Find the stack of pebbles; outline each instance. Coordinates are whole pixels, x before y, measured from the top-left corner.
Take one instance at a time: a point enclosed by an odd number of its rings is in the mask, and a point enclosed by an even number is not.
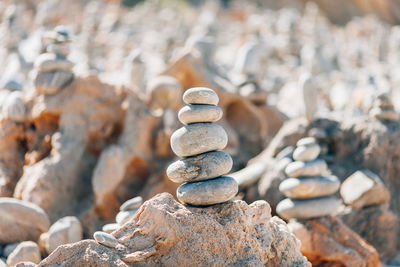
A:
[[[222,116],[222,112],[221,108],[217,106],[219,99],[217,95],[213,90],[207,88],[197,87],[186,91],[183,96],[183,101],[187,104],[179,111],[178,118],[185,126],[175,131],[171,137],[171,146],[174,153],[182,158],[168,166],[167,173],[169,179],[176,183],[183,183],[177,190],[177,198],[183,203],[199,206],[206,206],[225,202],[233,198],[238,193],[238,184],[232,177],[222,176],[231,170],[233,162],[230,156],[224,152],[220,151],[226,147],[228,140],[227,134],[223,128],[214,122],[218,121]]]
[[[338,210],[341,205],[340,200],[333,195],[340,188],[340,182],[336,176],[328,175],[327,165],[325,160],[317,159],[320,153],[320,147],[317,143],[316,139],[312,137],[308,137],[299,140],[296,145],[297,146],[293,153],[293,158],[295,161],[287,165],[285,172],[288,177],[280,184],[279,189],[287,198],[278,203],[276,210],[281,217],[287,220],[294,218],[299,219],[307,219],[325,216],[334,214]]]
[[[142,205],[143,201],[142,197],[138,196],[128,200],[121,205],[120,207],[120,211],[116,216],[116,223],[112,223],[104,225],[102,229],[105,233],[110,233],[119,228],[128,221],[135,216],[136,213],[141,205]]]
[[[43,39],[43,44],[45,47],[46,52],[40,55],[36,60],[34,65],[36,74],[34,82],[36,89],[39,93],[49,95],[58,93],[63,88],[73,81],[74,76],[72,70],[74,64],[66,58],[70,51],[70,46],[71,38],[67,29],[63,26],[57,26],[54,30],[46,34]]]
[[[377,96],[375,100],[372,108],[369,113],[371,117],[381,120],[388,121],[397,121],[399,118],[399,114],[395,111],[389,95],[385,93],[382,93]]]

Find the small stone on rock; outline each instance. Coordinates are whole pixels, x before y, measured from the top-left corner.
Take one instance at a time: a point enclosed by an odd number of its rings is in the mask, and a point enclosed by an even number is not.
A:
[[[120,210],[123,211],[131,210],[136,209],[137,209],[142,205],[143,201],[142,197],[140,196],[136,197],[135,197],[126,201],[120,206]]]
[[[93,236],[96,241],[98,243],[111,248],[115,248],[118,244],[118,240],[112,235],[104,232],[98,231],[96,232],[95,232]]]

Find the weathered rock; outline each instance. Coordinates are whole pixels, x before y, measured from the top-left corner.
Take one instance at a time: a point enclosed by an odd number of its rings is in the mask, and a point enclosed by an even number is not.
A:
[[[180,183],[187,182],[204,180],[220,176],[227,173],[231,170],[233,163],[232,159],[229,155],[224,152],[220,151],[213,151],[190,157],[188,157],[177,161],[171,164],[167,169],[167,175],[169,179],[176,183]]]
[[[143,198],[140,196],[136,197],[135,197],[126,201],[120,206],[120,210],[123,211],[131,210],[136,209],[137,209],[141,206],[143,202]]]
[[[384,204],[390,202],[390,194],[389,192],[379,177],[375,174],[368,170],[362,170],[354,173],[345,180],[342,184],[340,189],[340,193],[345,204],[351,205],[352,207],[360,209],[366,206]]]
[[[83,232],[82,227],[80,221],[76,217],[72,216],[68,216],[63,218],[62,218],[55,222],[50,228],[47,234],[46,247],[47,252],[50,253],[54,251],[58,246],[71,243],[77,242],[83,239]]]
[[[111,224],[107,224],[102,227],[102,231],[107,233],[109,234],[118,229],[122,226],[117,223],[109,223]]]
[[[359,236],[349,228],[339,219],[335,217],[325,217],[317,219],[301,222],[291,221],[288,225],[291,230],[301,242],[301,251],[314,266],[345,266],[349,267],[356,266],[376,267],[381,266],[379,260],[379,256],[375,248],[366,242]]]
[[[380,260],[384,262],[394,257],[397,253],[397,237],[400,229],[399,226],[399,218],[386,207],[381,205],[379,206],[371,206],[360,209],[345,209],[344,212],[339,213],[338,216],[346,225],[362,237],[378,251]]]
[[[199,104],[196,104],[192,105],[187,105],[185,106],[179,111],[178,116],[179,120],[184,124],[188,124],[202,122],[215,122],[221,119],[223,113],[221,108],[217,106],[213,105]]]
[[[137,209],[133,209],[135,210],[120,211],[116,216],[116,222],[120,225],[122,225],[128,221],[136,215]]]
[[[213,123],[198,123],[185,126],[177,130],[172,134],[171,139],[171,147],[174,153],[180,157],[184,157],[191,156],[214,150],[221,150],[225,148],[227,144],[228,140],[227,134],[224,129],[220,125]]]
[[[311,161],[316,159],[320,153],[321,150],[319,145],[317,144],[312,144],[310,145],[305,145],[299,146],[294,150],[293,155],[293,159],[297,161]]]
[[[287,198],[278,203],[276,210],[279,215],[283,218],[287,220],[292,218],[303,219],[307,219],[325,216],[334,214],[338,212],[341,206],[341,201],[332,195],[327,197],[316,198],[308,199],[302,199],[300,200]]]
[[[313,177],[289,178],[285,180],[280,184],[279,189],[284,195],[290,198],[301,199],[319,197],[326,196],[334,194],[338,190],[340,186],[340,182],[336,176],[315,176]]]
[[[327,165],[325,161],[324,160],[316,159],[318,160],[308,161],[309,162],[296,161],[291,163],[286,167],[285,172],[289,177],[313,176],[322,175],[327,171]]]
[[[113,235],[98,231],[93,234],[94,238],[98,243],[111,248],[115,248],[118,244],[118,242],[116,238]]]
[[[19,122],[23,122],[26,118],[26,109],[27,109],[23,100],[23,97],[21,92],[19,91],[15,91],[10,93],[6,96],[5,102],[0,107],[2,110],[3,117],[8,118],[14,121]]]
[[[283,221],[276,217],[271,218],[269,205],[264,201],[258,201],[248,206],[244,201],[235,201],[203,208],[185,206],[175,201],[171,195],[164,193],[156,196],[143,204],[139,215],[131,222],[126,224],[113,234],[125,248],[120,250],[112,249],[102,246],[91,240],[86,240],[59,248],[43,261],[40,265],[47,266],[53,265],[62,266],[116,266],[141,265],[152,266],[156,265],[173,266],[189,266],[195,263],[201,266],[213,265],[230,266],[311,266],[299,251],[300,244],[290,232]]]
[[[212,90],[208,88],[202,87],[195,87],[186,91],[183,95],[183,101],[187,104],[202,104],[217,105],[219,101],[218,95]]]
[[[28,240],[38,240],[41,233],[45,232],[49,229],[50,223],[49,219],[45,212],[39,207],[32,203],[11,198],[0,198],[0,214],[3,214],[0,217],[0,243],[11,243]]]
[[[193,205],[210,205],[220,203],[227,201],[231,199],[237,194],[238,190],[238,185],[235,179],[230,177],[222,176],[210,180],[186,183],[178,187],[177,192],[177,197],[181,202]]]
[[[20,262],[23,262],[28,261],[37,264],[40,262],[41,258],[39,248],[37,244],[31,241],[25,241],[20,243],[8,257],[7,260],[7,265],[9,266],[13,266]]]

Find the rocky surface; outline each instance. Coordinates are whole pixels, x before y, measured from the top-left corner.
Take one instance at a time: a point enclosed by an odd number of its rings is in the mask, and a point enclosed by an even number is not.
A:
[[[300,245],[296,239],[288,230],[283,221],[275,217],[271,218],[269,205],[262,200],[249,205],[242,201],[235,201],[204,208],[187,207],[177,202],[168,194],[161,194],[144,203],[137,217],[112,234],[118,241],[120,245],[113,249],[101,245],[91,240],[85,240],[74,244],[60,247],[47,258],[41,262],[40,266],[50,266],[56,264],[60,266],[86,266],[91,265],[114,266],[145,265],[189,265],[195,262],[200,265],[207,265],[211,264],[222,265],[281,266],[311,266],[299,252]]]

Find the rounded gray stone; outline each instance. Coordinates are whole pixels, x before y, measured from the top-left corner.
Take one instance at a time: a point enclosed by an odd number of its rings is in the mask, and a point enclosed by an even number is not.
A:
[[[129,221],[130,219],[134,217],[137,211],[137,209],[133,209],[135,210],[120,211],[116,216],[116,222],[120,225],[122,225]]]
[[[24,241],[18,244],[18,245],[8,257],[7,260],[7,265],[10,266],[15,266],[17,263],[27,261],[37,264],[41,261],[41,257],[38,245],[34,242],[30,241]]]
[[[323,175],[327,170],[327,165],[325,161],[320,159],[305,162],[301,161],[297,161],[290,163],[289,163],[285,169],[285,173],[290,177],[314,176]]]
[[[3,102],[2,110],[3,116],[17,122],[22,122],[25,120],[27,108],[23,100],[23,97],[22,92],[18,91],[14,91],[7,95],[7,96],[4,103]]]
[[[223,112],[221,108],[217,106],[213,105],[205,105],[196,104],[192,105],[187,105],[185,106],[179,111],[178,116],[179,120],[184,124],[188,124],[200,122],[215,122],[221,119]]]
[[[217,150],[221,150],[225,148],[228,141],[228,137],[226,131],[220,125],[212,123],[195,123],[183,127],[174,132],[171,137],[171,147],[174,153],[180,157],[186,157],[195,155],[210,151]]]
[[[118,229],[122,226],[116,223],[109,223],[111,224],[107,224],[102,227],[102,231],[109,234]]]
[[[301,200],[297,199],[291,199],[287,198],[278,203],[276,210],[279,216],[287,220],[294,218],[299,219],[308,219],[326,216],[330,215],[334,215],[339,209],[341,205],[341,201],[337,198],[333,196],[329,196],[325,197],[317,198]]]
[[[74,216],[68,216],[60,219],[55,222],[50,228],[48,232],[48,238],[46,244],[46,248],[49,253],[53,252],[58,246],[77,242],[83,239],[83,231],[82,226],[78,218]]]
[[[123,211],[138,209],[142,204],[143,202],[143,200],[141,196],[136,196],[138,197],[135,197],[126,201],[120,206],[120,210]]]
[[[217,177],[226,174],[231,170],[233,163],[232,158],[227,153],[220,151],[211,151],[213,152],[208,152],[195,156],[182,159],[177,161],[173,163],[168,167],[166,172],[169,179],[176,183],[199,181]]]
[[[311,161],[316,159],[319,155],[321,150],[319,145],[317,144],[308,144],[310,145],[305,145],[299,146],[294,150],[293,155],[293,159],[297,161]]]
[[[96,232],[95,232],[93,236],[96,241],[98,243],[111,248],[115,248],[118,244],[118,240],[112,235],[104,232],[98,231]]]
[[[301,146],[305,146],[310,145],[317,144],[317,142],[316,138],[312,137],[307,137],[299,139],[297,143],[296,144],[297,147]]]
[[[237,194],[238,190],[238,185],[235,179],[226,176],[222,176],[217,178],[209,180],[190,183],[185,183],[178,187],[177,192],[177,198],[183,203],[199,206],[203,206],[216,204],[225,202],[233,198]]]
[[[336,176],[316,176],[314,177],[290,178],[285,180],[280,184],[279,189],[286,197],[298,199],[303,199],[319,197],[326,196],[334,194],[338,190],[340,186],[340,182]]]
[[[218,95],[211,89],[203,87],[193,87],[195,88],[188,89],[183,95],[183,101],[187,104],[202,104],[217,105],[219,101]]]

